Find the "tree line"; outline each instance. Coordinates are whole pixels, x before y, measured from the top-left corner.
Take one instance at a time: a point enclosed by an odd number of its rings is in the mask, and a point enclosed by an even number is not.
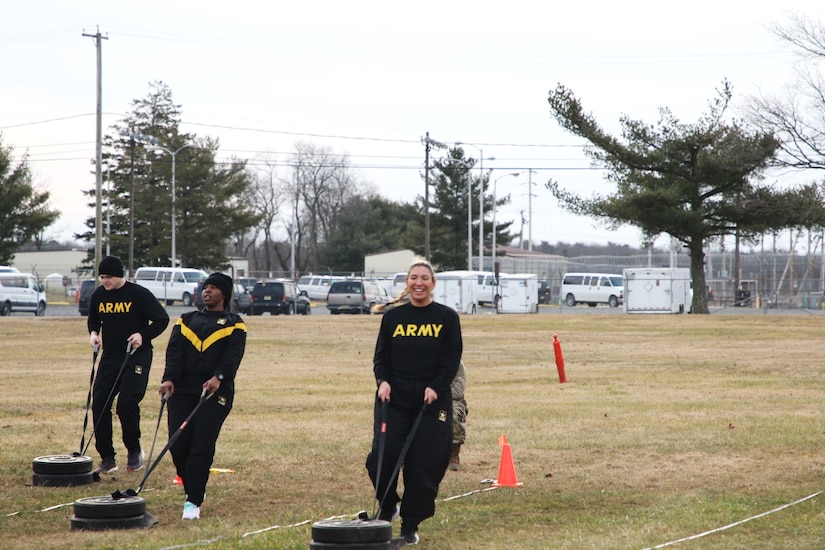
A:
[[[108,184],[102,193],[110,249],[126,261],[131,272],[141,265],[177,265],[224,269],[230,256],[248,257],[254,272],[362,271],[364,255],[408,247],[423,257],[427,241],[433,263],[443,270],[466,267],[468,190],[474,198],[489,187],[490,171],[479,174],[473,170],[477,162],[458,145],[438,150],[420,175],[429,182],[428,194],[409,203],[386,200],[356,173],[347,156],[310,142],[298,142],[286,158],[216,160],[221,146],[216,138],[180,132],[181,105],[174,104],[169,86],[154,81],[146,98],[133,100],[133,110],[104,137],[103,167]],[[607,195],[583,198],[554,180],[546,185],[565,209],[602,220],[609,226],[632,225],[640,228],[648,242],[665,233],[682,243],[690,254],[694,286],[704,287],[704,247],[730,234],[745,243],[767,232],[803,228],[810,230],[825,227],[825,198],[817,182],[782,190],[764,181],[765,171],[773,166],[825,169],[825,144],[821,122],[825,117],[825,84],[819,77],[818,64],[825,56],[825,29],[819,24],[793,16],[786,27],[776,26],[774,32],[790,44],[806,63],[800,67],[799,81],[789,84],[787,96],[750,98],[746,116],[740,120],[729,115],[734,87],[724,80],[705,112],[695,123],[682,123],[664,106],[655,124],[622,116],[620,137],[607,133],[568,88],[561,83],[547,95],[550,111],[560,126],[589,142],[585,150],[595,165],[605,169],[616,190]],[[26,158],[15,166],[11,161],[11,148],[0,145],[0,189],[5,195],[0,207],[0,263],[7,263],[21,245],[37,238],[59,215],[48,207],[49,193],[35,191]],[[494,227],[489,216],[472,224],[483,223],[486,248],[511,242],[510,222]],[[508,196],[494,197],[485,192],[483,199],[485,214],[510,201]],[[94,241],[95,218],[88,218],[87,231],[74,237],[90,242]],[[694,293],[693,312],[708,312],[703,293]],[[84,191],[94,208],[95,189]],[[177,258],[171,259],[174,232]],[[547,242],[533,249],[553,248]]]

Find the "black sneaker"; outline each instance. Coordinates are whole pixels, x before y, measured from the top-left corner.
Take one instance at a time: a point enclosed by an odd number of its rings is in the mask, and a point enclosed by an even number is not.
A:
[[[404,539],[406,545],[416,545],[419,541],[419,536],[417,532],[417,527],[408,527],[403,525],[400,534],[400,538]]]
[[[402,530],[401,536],[392,538],[390,542],[390,546],[391,550],[397,550],[405,547],[411,545],[416,545],[419,541],[419,537],[416,530],[410,533],[406,533]]]
[[[393,508],[385,509],[381,509],[377,519],[381,520],[391,522],[398,518],[400,515],[400,506],[396,506]]]
[[[117,466],[114,458],[103,458],[98,466],[93,472],[101,475],[108,474],[114,472],[118,470],[118,466]]]
[[[144,462],[145,454],[143,450],[138,450],[140,451],[129,452],[127,456],[127,471],[133,472],[141,470],[144,466]]]

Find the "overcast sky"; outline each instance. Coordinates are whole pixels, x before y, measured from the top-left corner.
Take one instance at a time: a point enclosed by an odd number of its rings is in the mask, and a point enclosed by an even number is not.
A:
[[[515,220],[514,229],[539,241],[639,244],[640,232],[632,227],[610,232],[590,219],[563,213],[543,185],[549,178],[586,196],[613,190],[600,171],[590,169],[580,150],[583,143],[559,128],[550,115],[546,96],[559,82],[572,90],[603,126],[615,132],[621,114],[655,123],[660,105],[669,107],[684,123],[695,122],[724,78],[733,83],[734,103],[742,104],[752,94],[777,92],[793,80],[795,58],[767,27],[787,22],[787,10],[817,18],[822,0],[657,2],[652,1],[528,2],[449,1],[387,2],[144,1],[138,2],[34,0],[7,5],[0,21],[0,129],[4,146],[12,146],[17,160],[27,151],[37,184],[50,191],[53,205],[63,213],[51,236],[67,241],[93,213],[80,191],[94,187],[96,60],[94,40],[81,35],[102,32],[104,132],[132,110],[132,100],[146,98],[153,80],[170,85],[174,102],[182,107],[181,131],[220,138],[221,156],[255,159],[265,152],[286,163],[296,141],[309,141],[349,156],[361,179],[389,199],[411,201],[423,192],[424,134],[448,145],[463,141],[468,156],[483,157],[499,195],[510,194],[512,204],[496,212],[498,222]],[[782,186],[807,175],[777,173],[771,176]]]

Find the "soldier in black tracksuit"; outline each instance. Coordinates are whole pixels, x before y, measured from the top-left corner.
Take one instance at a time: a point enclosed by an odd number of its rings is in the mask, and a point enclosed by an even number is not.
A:
[[[380,505],[379,519],[391,520],[397,503],[401,499],[401,536],[409,542],[418,541],[417,530],[420,522],[434,515],[436,495],[450,458],[453,432],[451,383],[457,372],[462,352],[462,339],[458,314],[450,308],[432,301],[431,294],[435,282],[431,267],[425,262],[415,262],[408,275],[411,302],[395,307],[384,313],[377,340],[374,357],[374,372],[378,388],[374,408],[374,433],[371,451],[367,457],[366,466],[380,500],[387,491],[387,497]],[[403,462],[404,488],[403,500],[397,493],[397,478],[389,479],[405,441],[423,406],[423,416]],[[385,401],[388,408],[386,439],[380,479],[376,480],[381,428],[381,413]]]
[[[222,274],[212,274],[204,283],[202,289],[203,300],[206,305],[203,309],[183,314],[173,328],[167,350],[166,365],[159,391],[161,395],[171,392],[168,402],[168,425],[170,436],[178,429],[200,400],[203,393],[214,394],[205,401],[170,449],[177,473],[182,480],[186,495],[183,519],[198,519],[221,427],[232,408],[234,397],[234,379],[245,350],[247,329],[241,317],[229,311],[231,301],[232,279]]]
[[[121,260],[114,256],[107,256],[99,263],[98,272],[103,283],[91,295],[87,323],[91,346],[102,345],[103,351],[94,382],[92,407],[95,435],[95,446],[103,461],[96,471],[103,474],[117,470],[114,447],[111,404],[117,395],[116,412],[121,424],[123,442],[128,452],[127,469],[138,470],[143,467],[140,439],[140,403],[146,391],[153,356],[152,339],[160,335],[168,326],[170,316],[148,289],[125,280]],[[127,342],[134,347],[134,353],[127,360]]]

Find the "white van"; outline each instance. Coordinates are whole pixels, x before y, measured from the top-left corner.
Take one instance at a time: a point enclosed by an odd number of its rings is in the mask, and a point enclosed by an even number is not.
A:
[[[171,305],[176,301],[181,301],[185,307],[193,305],[195,290],[198,284],[205,280],[209,276],[203,270],[188,268],[156,267],[141,267],[135,273],[134,282],[149,289],[158,300],[163,301],[167,305]]]
[[[30,312],[38,316],[44,316],[47,304],[47,300],[44,288],[33,275],[24,273],[15,273],[0,273],[0,316],[9,316],[13,311]]]
[[[611,307],[618,307],[623,301],[624,296],[623,281],[623,276],[616,274],[592,273],[568,273],[563,276],[560,295],[568,307],[572,307],[579,303],[585,303],[591,307],[595,307],[599,303],[607,304]]]
[[[306,275],[299,278],[297,282],[298,286],[301,291],[306,291],[308,297],[312,300],[318,300],[325,301],[329,292],[331,284],[336,281],[341,281],[347,278],[339,276],[317,275]]]

